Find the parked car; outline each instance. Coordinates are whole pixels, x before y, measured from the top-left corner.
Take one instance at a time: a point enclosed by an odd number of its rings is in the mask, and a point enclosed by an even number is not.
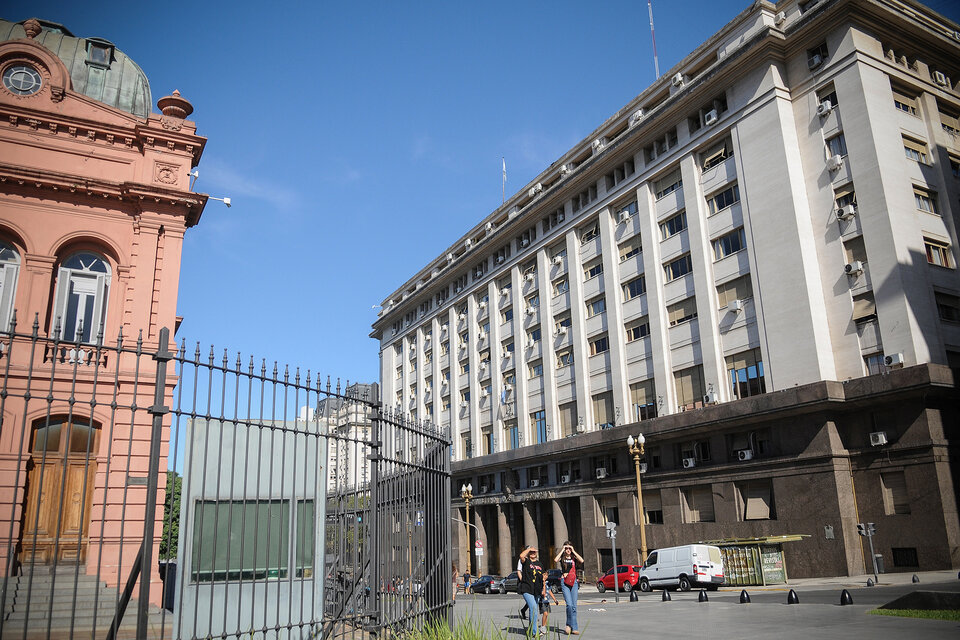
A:
[[[616,578],[619,590],[627,593],[637,586],[640,580],[640,575],[641,567],[634,565],[619,565],[616,567],[617,573]],[[608,589],[614,590],[614,569],[610,569],[597,581],[597,589],[601,593]]]
[[[677,588],[684,592],[697,587],[704,587],[710,590],[715,590],[724,583],[724,571],[721,551],[719,547],[707,545],[686,545],[655,550],[649,554],[640,574],[638,587],[643,591],[650,591],[654,587]]]
[[[519,581],[519,577],[518,572],[512,572],[503,579],[503,586],[506,592],[518,592]]]
[[[473,593],[483,593],[487,594],[496,593],[506,593],[503,582],[505,580],[501,577],[492,575],[483,575],[470,585],[470,591]]]

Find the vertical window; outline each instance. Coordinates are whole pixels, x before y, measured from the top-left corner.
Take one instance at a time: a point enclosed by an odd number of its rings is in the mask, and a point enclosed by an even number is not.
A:
[[[539,294],[534,294],[525,300],[527,304],[527,308],[536,308],[540,306]]]
[[[559,406],[560,432],[564,438],[574,434],[577,423],[577,406],[575,401]]]
[[[593,222],[585,226],[580,229],[580,238],[581,244],[585,244],[590,241],[598,237],[600,232],[599,225],[599,221],[593,221]]]
[[[952,266],[951,261],[949,244],[928,238],[924,238],[924,242],[927,261],[930,264],[949,268]]]
[[[504,427],[506,439],[509,444],[509,449],[516,449],[520,447],[519,432],[518,426],[515,420],[506,422]]]
[[[884,354],[882,353],[875,353],[864,356],[864,364],[868,375],[877,375],[885,372],[886,368],[884,364]]]
[[[679,167],[662,177],[654,181],[654,190],[656,199],[660,199],[673,192],[682,188],[682,180],[680,168]]]
[[[625,326],[627,343],[633,342],[649,335],[650,332],[649,323],[646,317],[630,322]]]
[[[695,297],[691,297],[667,307],[669,327],[675,326],[684,322],[694,319],[698,316]]]
[[[895,89],[893,91],[894,108],[914,116],[918,116],[917,107],[917,101],[916,97],[911,97],[906,91]]]
[[[722,210],[727,208],[740,201],[739,186],[735,184],[708,198],[707,202],[710,216]]]
[[[529,365],[528,369],[529,377],[532,378],[537,378],[543,376],[543,369],[542,360],[537,360]]]
[[[584,266],[584,280],[588,280],[593,278],[599,275],[603,272],[603,265],[601,260],[598,259]]]
[[[649,419],[657,416],[657,401],[655,387],[655,381],[652,379],[630,384],[630,396],[635,418],[637,421]]]
[[[847,156],[847,149],[843,134],[839,134],[826,141],[828,151],[830,156]]]
[[[621,263],[639,254],[642,250],[641,237],[637,234],[618,246],[619,258]]]
[[[712,241],[716,262],[734,253],[739,252],[745,248],[745,238],[744,229],[741,227],[733,231],[717,238]]]
[[[732,395],[737,398],[742,398],[765,393],[764,371],[761,350],[757,348],[734,355],[726,358],[727,370],[731,385]]]
[[[537,439],[537,443],[540,444],[547,442],[547,428],[544,410],[540,410],[530,414],[530,420]]]
[[[556,357],[556,364],[557,368],[561,368],[573,365],[573,354],[572,350],[568,349],[564,349],[557,352]]]
[[[609,351],[609,340],[607,334],[602,335],[590,340],[589,344],[590,348],[590,356],[598,355]]]
[[[312,577],[314,572],[314,530],[316,517],[313,500],[297,500],[295,533],[294,541],[295,547],[294,553],[295,557],[295,573],[297,577]]]
[[[720,308],[725,308],[728,304],[734,300],[745,300],[753,297],[750,273],[730,281],[717,286],[718,300]]]
[[[775,519],[772,484],[770,479],[759,479],[737,483],[742,507],[742,520],[770,520]]]
[[[862,236],[858,236],[844,241],[843,244],[845,255],[848,263],[852,263],[858,261],[863,263],[867,263],[867,256],[864,241]]]
[[[915,201],[917,209],[933,214],[937,215],[939,214],[936,202],[937,200],[937,196],[935,192],[916,186],[912,189],[914,190]]]
[[[558,315],[555,321],[555,330],[558,335],[564,333],[564,330],[568,330],[572,325],[571,317],[569,312],[565,312],[559,315]]]
[[[819,104],[824,104],[825,102],[829,102],[831,107],[835,107],[839,105],[838,98],[833,84],[830,84],[817,91],[817,99]]]
[[[587,317],[590,318],[605,312],[605,296],[600,296],[598,297],[586,302]]]
[[[553,285],[554,295],[558,296],[568,292],[569,290],[569,283],[566,277],[564,277],[554,281]]]
[[[659,490],[643,493],[644,524],[663,524],[663,515],[661,495]]]
[[[712,491],[710,486],[695,486],[681,489],[682,503],[684,519],[684,523],[711,522],[715,522],[715,516]]]
[[[678,406],[682,409],[688,409],[702,406],[705,389],[702,364],[681,370],[674,373],[675,388],[678,402]]]
[[[700,154],[702,170],[705,171],[721,164],[729,158],[733,156],[733,150],[732,141],[729,137],[709,147]]]
[[[935,292],[935,299],[939,317],[942,321],[960,323],[960,297],[940,292]]]
[[[592,397],[594,416],[594,423],[598,429],[605,429],[615,426],[615,421],[612,391],[608,391]]]
[[[881,487],[882,491],[885,515],[898,515],[911,513],[910,503],[906,483],[904,471],[892,471],[890,472],[881,472]]]
[[[909,159],[925,164],[927,163],[927,148],[926,143],[902,136],[905,156]]]
[[[646,292],[645,281],[645,277],[641,275],[623,284],[622,286],[624,301],[630,300],[645,293]]]
[[[60,267],[57,282],[54,308],[53,327],[60,326],[60,339],[69,341],[92,342],[105,324],[111,274],[109,265],[101,256],[88,252],[79,252],[67,258]]]
[[[505,309],[501,314],[502,318],[502,323],[506,323],[513,320],[513,311],[512,307]]]
[[[665,220],[659,224],[662,239],[666,239],[680,232],[687,228],[687,220],[685,211],[681,211],[678,213]]]
[[[692,271],[692,263],[690,254],[686,254],[663,265],[666,282],[670,282],[687,274]]]
[[[846,206],[852,206],[856,208],[857,203],[855,190],[854,190],[852,182],[838,188],[835,193],[835,200],[837,208],[842,208]]]
[[[0,240],[0,331],[8,331],[14,305],[20,258],[16,249],[9,243]]]

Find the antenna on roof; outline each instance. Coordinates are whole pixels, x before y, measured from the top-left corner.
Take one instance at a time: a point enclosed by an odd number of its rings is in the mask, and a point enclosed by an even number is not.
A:
[[[648,0],[648,9],[653,50],[655,67],[656,78],[658,79],[660,75],[656,46],[654,28],[654,22],[652,8],[652,0]]]

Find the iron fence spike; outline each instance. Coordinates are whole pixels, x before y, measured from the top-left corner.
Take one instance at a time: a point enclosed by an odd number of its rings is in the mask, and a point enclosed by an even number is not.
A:
[[[199,364],[200,352],[200,345],[199,341],[197,341],[195,350],[194,359],[194,364]]]
[[[222,363],[223,368],[226,369],[228,368],[228,361],[229,363],[228,354],[228,349],[224,348],[223,352]]]
[[[36,338],[38,335],[40,323],[39,322],[39,314],[35,312],[35,318],[32,327],[32,337]]]

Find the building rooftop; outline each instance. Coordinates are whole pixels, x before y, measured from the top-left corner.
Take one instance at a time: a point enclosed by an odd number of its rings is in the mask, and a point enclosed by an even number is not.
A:
[[[101,38],[80,38],[75,36],[66,28],[59,24],[39,19],[42,30],[34,40],[56,54],[63,62],[71,76],[72,90],[141,118],[147,118],[151,112],[152,98],[148,79],[139,66],[111,42]],[[27,37],[24,27],[26,20],[18,23],[0,20],[0,42],[18,39]]]

